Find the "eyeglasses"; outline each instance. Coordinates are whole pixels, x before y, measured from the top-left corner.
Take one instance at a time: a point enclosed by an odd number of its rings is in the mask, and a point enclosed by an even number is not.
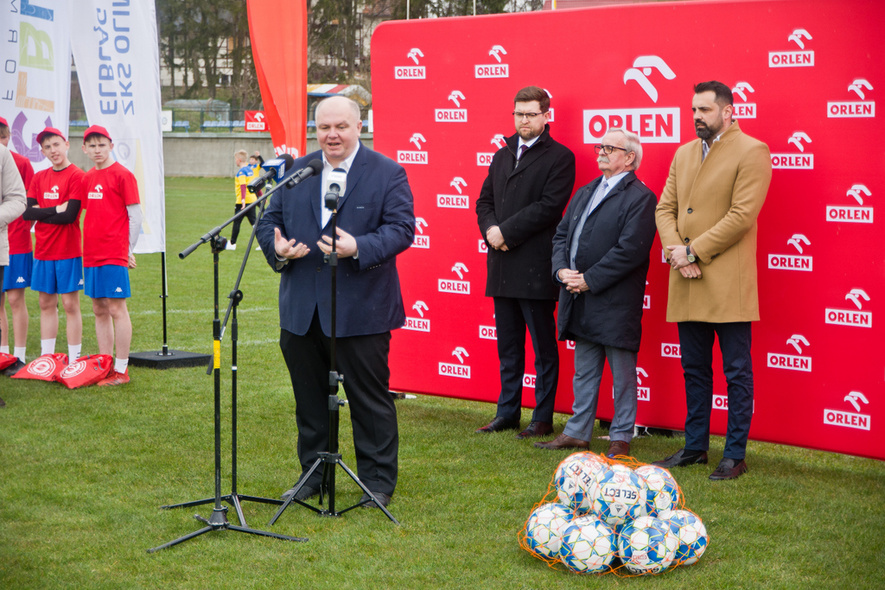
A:
[[[630,151],[620,147],[609,145],[604,145],[598,144],[593,147],[597,155],[604,151],[608,155],[612,154],[614,150],[621,150],[626,152]]]
[[[522,112],[514,111],[512,114],[516,119],[521,120],[525,118],[532,120],[545,113],[537,112]]]

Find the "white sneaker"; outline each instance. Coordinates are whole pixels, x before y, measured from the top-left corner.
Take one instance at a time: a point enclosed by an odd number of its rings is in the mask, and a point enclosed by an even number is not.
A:
[[[231,244],[233,243],[228,242],[225,247],[226,250],[236,250],[236,244]]]
[[[255,249],[257,251],[261,251],[261,249],[260,245],[257,245]]]

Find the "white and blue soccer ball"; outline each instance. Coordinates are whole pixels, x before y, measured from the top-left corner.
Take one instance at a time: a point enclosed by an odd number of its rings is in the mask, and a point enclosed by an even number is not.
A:
[[[634,574],[653,574],[662,572],[673,563],[679,544],[678,536],[671,530],[670,524],[652,516],[642,516],[622,526],[618,534],[618,555],[628,571]]]
[[[579,452],[564,459],[557,468],[554,477],[554,483],[559,503],[571,507],[579,515],[585,514],[591,510],[595,491],[596,480],[588,462],[582,456]]]
[[[559,554],[560,560],[572,571],[579,573],[599,573],[609,570],[612,562],[617,554],[617,544],[615,534],[609,526],[594,515],[589,515],[577,518],[564,530]]]
[[[698,561],[705,551],[709,543],[709,536],[703,523],[699,516],[690,510],[678,509],[661,511],[657,517],[669,524],[672,532],[678,536],[679,544],[674,559],[674,565],[690,565]]]
[[[643,477],[647,485],[648,490],[647,503],[647,513],[654,516],[663,510],[673,510],[677,508],[680,498],[680,489],[675,479],[667,469],[652,465],[643,465],[635,469],[635,472]]]
[[[527,544],[532,551],[541,557],[547,559],[557,559],[560,551],[562,533],[574,518],[575,514],[571,508],[557,503],[547,503],[536,508],[531,514],[527,522],[525,532]]]
[[[616,527],[646,514],[647,510],[647,487],[643,478],[625,465],[617,464],[611,466],[609,470],[602,472],[597,481],[597,487],[592,507],[594,513],[611,527]]]

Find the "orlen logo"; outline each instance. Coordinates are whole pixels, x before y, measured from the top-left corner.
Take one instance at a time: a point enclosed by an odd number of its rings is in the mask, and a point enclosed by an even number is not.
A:
[[[803,169],[810,170],[814,168],[814,158],[813,154],[805,154],[806,144],[812,143],[811,139],[804,131],[796,131],[788,138],[787,143],[794,145],[800,154],[781,154],[771,153],[772,168],[776,169]]]
[[[411,48],[407,54],[406,57],[414,62],[414,65],[395,66],[395,79],[426,79],[426,71],[425,66],[419,64],[419,58],[425,56],[419,48]]]
[[[668,358],[681,358],[681,351],[679,343],[661,343],[661,356]]]
[[[813,269],[813,258],[810,256],[805,256],[794,254],[768,254],[768,268],[773,269],[811,272]],[[811,244],[809,239],[804,234],[793,234],[791,238],[787,240],[787,244],[791,245],[796,249],[799,254],[803,253],[805,247]]]
[[[441,208],[470,209],[469,197],[463,194],[463,189],[467,187],[466,181],[463,178],[455,176],[449,184],[453,188],[457,191],[458,195],[452,194],[437,194],[437,207]]]
[[[427,305],[424,301],[418,300],[413,305],[411,309],[417,313],[419,317],[411,317],[407,316],[405,326],[404,324],[403,329],[430,333],[431,329],[430,320],[424,317],[424,315],[429,309]]]
[[[55,185],[51,187],[50,192],[43,192],[43,199],[55,200],[59,199],[59,186]]]
[[[397,150],[397,162],[401,164],[428,164],[428,152],[422,150],[423,146],[427,141],[421,133],[413,133],[408,141],[414,145],[416,149],[414,151],[402,150]]]
[[[872,196],[871,192],[864,184],[853,184],[846,192],[846,196],[851,197],[856,201],[859,206],[829,205],[826,208],[826,222],[873,223],[873,208],[868,206],[864,206],[864,198]]]
[[[748,95],[755,92],[754,88],[747,82],[740,81],[731,89],[734,96],[740,98],[741,102],[735,102],[733,106],[734,110],[734,118],[739,119],[752,119],[756,118],[757,107],[756,103],[752,103],[748,102]]]
[[[507,52],[503,46],[494,44],[487,54],[495,59],[497,63],[492,64],[476,65],[474,67],[475,78],[479,79],[484,78],[509,78],[509,65],[503,62],[501,55],[507,55]]]
[[[469,356],[468,351],[459,345],[452,351],[451,355],[457,358],[458,364],[454,363],[440,362],[438,364],[439,375],[444,376],[470,379],[470,366],[464,363]]]
[[[446,99],[454,104],[456,108],[445,108],[435,109],[434,114],[434,121],[440,123],[463,122],[467,122],[467,109],[461,108],[461,101],[466,99],[463,93],[458,90],[452,90]]]
[[[788,41],[795,43],[800,50],[798,51],[773,51],[769,52],[768,64],[770,68],[787,67],[814,67],[814,51],[810,50],[805,50],[805,41],[813,39],[811,35],[806,29],[795,29],[788,37]]]
[[[413,242],[410,247],[422,249],[430,249],[430,236],[424,234],[424,229],[428,227],[426,220],[420,217],[416,217],[415,224],[415,232]]]
[[[843,411],[845,410],[824,409],[823,421],[825,425],[831,425],[870,431],[871,416],[867,414],[860,414],[861,408],[869,404],[869,401],[864,394],[858,391],[850,391],[843,399],[843,401],[850,403],[858,413]]]
[[[713,410],[719,410],[728,411],[728,395],[714,394],[712,399],[713,405]],[[755,414],[755,400],[754,398],[752,413]]]
[[[462,262],[456,262],[450,270],[457,275],[460,280],[442,279],[438,279],[438,292],[470,295],[470,282],[464,280],[464,273],[469,272],[468,268]]]
[[[609,129],[617,127],[626,129],[639,135],[643,143],[680,143],[680,120],[678,107],[663,107],[659,108],[631,108],[588,110],[583,110],[584,144],[598,143]],[[655,70],[666,80],[672,80],[677,76],[660,56],[650,55],[636,57],[631,68],[625,71],[623,79],[625,86],[630,82],[635,82],[655,104],[658,99],[658,91],[649,78]]]
[[[100,183],[94,186],[93,191],[88,192],[87,197],[88,199],[92,199],[101,200],[103,197],[103,187]]]
[[[863,311],[862,312],[863,302],[869,302],[870,298],[861,288],[852,288],[847,295],[846,293],[845,300],[854,302],[856,309],[847,309],[825,308],[825,323],[830,324],[857,327],[872,328],[872,313]]]
[[[637,395],[637,401],[650,401],[651,397],[650,392],[650,388],[646,386],[642,386],[642,377],[648,377],[647,372],[641,367],[636,366]]]
[[[524,387],[533,389],[536,387],[536,383],[537,377],[533,374],[525,373],[523,376],[522,383]]]
[[[774,353],[770,352],[767,355],[767,366],[771,368],[782,369],[806,372],[812,372],[812,358],[809,356],[802,356],[803,347],[811,346],[809,342],[802,334],[793,334],[786,340],[786,344],[792,346],[795,350],[797,354]]]
[[[862,101],[850,102],[846,102],[840,101],[827,103],[827,118],[871,118],[875,117],[875,101],[863,101],[866,97],[865,92],[873,90],[872,86],[866,79],[858,78],[852,81],[848,86],[848,91],[855,93]]]
[[[479,338],[489,340],[497,340],[496,326],[492,325],[491,326],[485,325],[479,325]]]
[[[488,167],[491,163],[494,156],[495,152],[477,152],[477,166]],[[501,150],[506,144],[504,134],[496,134],[491,138],[490,144],[495,146],[496,150]]]

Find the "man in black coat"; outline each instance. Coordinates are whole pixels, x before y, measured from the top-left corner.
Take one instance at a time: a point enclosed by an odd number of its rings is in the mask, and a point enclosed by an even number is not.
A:
[[[538,442],[535,446],[548,449],[577,448],[588,449],[595,420],[599,389],[604,365],[607,358],[613,375],[615,415],[611,423],[608,456],[629,455],[637,406],[636,363],[640,343],[642,311],[650,249],[654,238],[656,197],[635,175],[643,155],[639,137],[628,131],[612,128],[595,148],[599,168],[603,175],[577,191],[554,237],[552,266],[555,279],[561,283],[558,321],[559,339],[576,341],[573,414],[560,436],[549,442]]]
[[[519,429],[523,378],[525,370],[525,334],[528,329],[534,347],[536,376],[535,389],[536,406],[530,424],[516,438],[543,436],[552,433],[552,418],[558,378],[559,357],[556,339],[555,308],[558,288],[551,278],[552,238],[573,189],[575,176],[575,158],[571,150],[549,137],[549,95],[540,87],[530,86],[519,91],[514,100],[514,118],[517,131],[494,156],[476,205],[479,228],[488,246],[486,295],[494,298],[496,328],[501,377],[501,389],[495,418],[476,432],[490,432]]]

